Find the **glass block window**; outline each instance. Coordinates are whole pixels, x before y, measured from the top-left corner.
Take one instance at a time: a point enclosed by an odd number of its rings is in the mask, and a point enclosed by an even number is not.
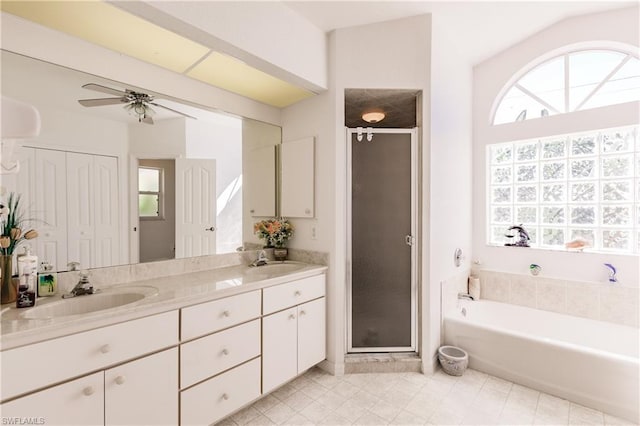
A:
[[[488,173],[488,244],[503,245],[508,239],[505,235],[509,226],[522,224],[530,235],[532,247],[564,249],[566,243],[580,237],[587,240],[591,246],[585,250],[603,252],[640,253],[640,145],[639,130],[636,126],[585,133],[490,145],[487,149]]]
[[[584,50],[567,53],[553,58],[538,65],[526,73],[507,90],[498,105],[493,118],[494,125],[566,113],[576,111],[640,100],[640,60],[633,55],[613,50]],[[555,145],[551,139],[548,149],[543,155],[554,155],[554,148],[562,149],[560,145]]]
[[[149,219],[153,218],[158,219],[162,218],[162,204],[163,170],[159,168],[139,167],[138,172],[138,187],[139,209],[139,217],[142,219]]]

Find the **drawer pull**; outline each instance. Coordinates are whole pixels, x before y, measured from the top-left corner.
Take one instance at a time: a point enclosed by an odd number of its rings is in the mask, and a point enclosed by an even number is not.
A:
[[[224,312],[223,310],[222,316],[224,317],[228,317],[230,316],[230,312],[225,310]]]
[[[85,396],[89,396],[93,394],[94,394],[95,390],[93,386],[88,386],[84,388],[83,391],[82,391]]]
[[[226,356],[227,354],[228,356],[229,352],[227,349],[223,349],[221,352],[221,354]]]
[[[295,319],[295,315],[294,314],[290,314],[289,317],[290,321],[291,320]]]
[[[111,348],[109,344],[105,344],[100,348],[100,352],[104,354],[105,354],[111,351]]]
[[[301,311],[300,312],[299,316],[307,315],[305,314],[307,313],[303,310]]]
[[[116,384],[120,385],[124,384],[126,380],[125,376],[119,375],[121,376],[117,376],[115,379]]]
[[[299,297],[297,296],[301,296],[301,292],[299,291],[295,291],[294,296]]]
[[[224,393],[221,398],[221,399],[225,400],[229,400],[229,395],[225,393]]]

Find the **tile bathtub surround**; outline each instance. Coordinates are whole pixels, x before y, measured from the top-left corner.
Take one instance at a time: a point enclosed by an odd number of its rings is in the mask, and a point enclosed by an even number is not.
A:
[[[481,299],[486,299],[597,320],[636,327],[640,326],[640,311],[639,304],[640,288],[619,284],[604,284],[556,279],[542,276],[534,276],[522,274],[514,274],[488,270],[481,270],[476,272],[481,281]]]
[[[352,374],[341,376],[332,376],[316,368],[219,423],[220,426],[267,425],[448,425],[612,425],[631,425],[632,423],[577,404],[470,369],[461,377],[448,376],[440,370],[431,376],[415,373],[396,373]]]
[[[207,270],[238,265],[247,265],[257,258],[259,250],[250,250],[241,252],[221,254],[134,264],[92,269],[90,271],[90,282],[97,287],[132,282]],[[290,249],[290,259],[307,263],[328,265],[328,253]],[[78,282],[78,271],[58,273],[59,292],[69,292]],[[267,248],[266,252],[269,259],[273,260],[273,250]]]

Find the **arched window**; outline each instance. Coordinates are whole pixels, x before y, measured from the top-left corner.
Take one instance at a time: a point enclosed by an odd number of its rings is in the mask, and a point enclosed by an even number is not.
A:
[[[496,109],[493,119],[494,125],[554,115],[640,100],[640,60],[632,54],[614,50],[580,50],[559,55],[536,66],[521,77],[505,92]]]

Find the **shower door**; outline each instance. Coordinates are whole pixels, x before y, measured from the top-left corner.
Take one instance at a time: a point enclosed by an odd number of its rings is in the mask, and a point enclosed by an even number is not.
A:
[[[371,142],[365,133],[359,142],[357,131],[349,128],[347,157],[349,162],[347,207],[350,220],[347,247],[349,268],[348,285],[348,342],[349,352],[372,352],[415,351],[416,347],[416,221],[417,155],[416,131],[407,129],[374,129]]]

